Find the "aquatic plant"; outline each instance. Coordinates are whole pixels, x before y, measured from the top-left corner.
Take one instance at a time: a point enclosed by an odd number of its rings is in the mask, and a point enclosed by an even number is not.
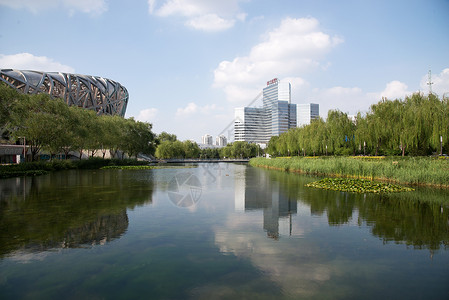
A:
[[[415,190],[411,188],[389,183],[372,181],[371,180],[356,178],[358,179],[350,178],[325,178],[308,184],[305,186],[324,189],[356,193],[382,193],[401,192],[412,191]]]

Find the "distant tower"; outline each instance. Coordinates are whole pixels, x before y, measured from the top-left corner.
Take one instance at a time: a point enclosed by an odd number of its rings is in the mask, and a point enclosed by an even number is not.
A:
[[[433,82],[431,80],[431,70],[429,70],[428,75],[428,80],[427,85],[429,85],[429,94],[432,94],[432,86]]]

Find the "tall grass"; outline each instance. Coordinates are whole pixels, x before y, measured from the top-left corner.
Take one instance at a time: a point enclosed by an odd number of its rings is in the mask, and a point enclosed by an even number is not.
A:
[[[449,159],[443,159],[427,157],[409,157],[403,158],[391,157],[295,157],[290,159],[282,158],[274,158],[270,159],[260,158],[251,159],[250,165],[260,167],[272,168],[287,171],[329,176],[353,177],[360,178],[367,178],[373,180],[385,180],[398,183],[417,185],[428,185],[445,187],[449,187]]]

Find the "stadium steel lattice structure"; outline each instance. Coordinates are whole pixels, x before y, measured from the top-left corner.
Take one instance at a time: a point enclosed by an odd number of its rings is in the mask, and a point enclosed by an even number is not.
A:
[[[47,93],[54,98],[61,98],[70,106],[76,106],[96,111],[97,114],[116,115],[124,116],[126,111],[129,95],[125,87],[115,81],[101,77],[55,72],[26,71],[9,69],[0,69],[0,81],[4,82],[22,93],[27,94]]]

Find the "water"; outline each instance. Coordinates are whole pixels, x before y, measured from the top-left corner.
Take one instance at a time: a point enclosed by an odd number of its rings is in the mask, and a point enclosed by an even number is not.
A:
[[[186,169],[65,171],[37,177],[0,180],[0,299],[11,299],[304,299],[449,299],[449,205],[443,204],[449,195],[448,191],[428,189],[388,196],[351,194],[307,188],[303,186],[316,178],[259,169],[237,164],[202,164]]]

